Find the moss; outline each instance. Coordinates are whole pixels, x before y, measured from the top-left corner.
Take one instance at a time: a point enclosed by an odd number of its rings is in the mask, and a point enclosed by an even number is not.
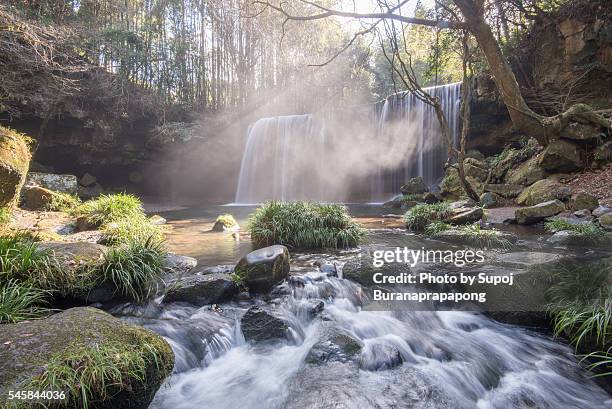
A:
[[[219,216],[218,216],[215,223],[218,223],[222,225],[227,228],[230,228],[235,226],[238,224],[234,217],[230,214],[224,214]]]
[[[28,145],[32,140],[26,136],[8,128],[0,126],[0,206],[6,206],[11,207],[15,205],[20,191],[25,181],[31,158],[30,151]]]
[[[0,207],[0,225],[3,225],[8,224],[11,218],[11,210],[7,207]]]
[[[48,406],[54,408],[146,408],[159,387],[172,370],[174,358],[171,348],[162,337],[141,327],[130,325],[99,310],[91,308],[73,308],[45,319],[16,325],[5,325],[0,335],[0,345],[5,345],[0,350],[0,399],[6,399],[8,390],[62,390],[67,392],[67,399]],[[22,401],[19,408],[33,408],[38,406]]]

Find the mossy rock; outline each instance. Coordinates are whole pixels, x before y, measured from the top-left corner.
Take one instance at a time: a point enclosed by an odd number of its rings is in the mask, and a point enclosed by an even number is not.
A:
[[[23,189],[23,207],[30,210],[46,210],[52,207],[53,203],[60,197],[57,193],[45,188],[38,186],[25,186]]]
[[[571,195],[571,189],[567,186],[560,183],[552,178],[548,178],[536,182],[523,190],[516,200],[518,204],[530,206],[556,199],[563,201],[565,201],[569,199]]]
[[[464,161],[464,169],[466,177],[471,177],[480,182],[484,182],[487,180],[489,171],[486,163],[473,158],[466,158]]]
[[[90,385],[89,409],[146,409],[161,385],[172,370],[174,363],[174,355],[168,343],[160,336],[144,328],[129,324],[98,309],[83,307],[70,309],[42,320],[3,325],[0,334],[0,407],[4,407],[1,399],[6,399],[8,390],[51,390],[48,381],[53,376],[70,379],[68,374],[77,372],[81,379],[96,379],[88,375],[102,367],[117,369],[113,376],[121,373],[121,379],[104,379],[104,383],[97,380],[98,385]],[[78,385],[70,384],[63,387],[67,394],[67,400],[54,402],[53,408],[71,408],[84,407],[81,395],[74,392],[81,390]],[[32,403],[23,402],[17,407],[30,408],[40,407]]]
[[[538,165],[538,158],[534,157],[521,164],[517,167],[508,171],[505,179],[508,184],[528,186],[546,177],[546,172]]]
[[[457,169],[453,167],[448,167],[446,170],[445,175],[440,184],[440,192],[443,198],[448,199],[457,199],[465,196],[464,190],[461,184]]]
[[[7,128],[0,126],[0,207],[11,207],[15,205],[22,187],[24,185],[28,170],[31,157],[30,151],[28,147],[28,138],[24,135]]]
[[[596,197],[585,192],[580,191],[573,195],[571,199],[571,210],[578,210],[589,209],[587,210],[592,211],[599,206],[599,202]]]
[[[236,231],[240,229],[239,225],[233,216],[229,214],[225,214],[218,217],[217,218],[213,226],[212,231],[218,232],[229,231]]]
[[[584,162],[581,157],[580,148],[575,144],[571,142],[563,140],[554,140],[548,144],[539,157],[538,164],[545,170],[555,173],[566,172],[570,172],[582,169],[584,166]]]

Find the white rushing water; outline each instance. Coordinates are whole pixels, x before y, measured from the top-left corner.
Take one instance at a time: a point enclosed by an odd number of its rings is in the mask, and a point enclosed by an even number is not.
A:
[[[168,329],[172,320],[164,320],[156,330],[171,340],[178,362],[184,363],[156,396],[151,409],[263,409],[381,408],[490,409],[612,409],[612,399],[590,379],[577,363],[569,348],[546,337],[518,327],[501,324],[475,313],[431,311],[410,312],[370,311],[363,309],[365,300],[363,289],[353,282],[314,271],[294,275],[274,301],[276,313],[285,318],[293,330],[293,340],[255,346],[245,342],[237,320],[222,320],[221,329],[214,337],[214,348],[210,348],[211,342],[202,340]],[[213,327],[220,317],[206,308],[178,308],[180,312],[169,312],[164,318],[179,318],[180,326]],[[346,334],[363,346],[354,356],[336,347],[330,334]],[[310,305],[323,299],[325,308],[320,319],[308,313]],[[193,349],[202,349],[199,360],[193,360]]]
[[[268,200],[307,200],[335,202],[356,200],[366,202],[381,202],[399,192],[399,188],[411,177],[422,176],[429,185],[434,184],[441,178],[446,157],[446,142],[441,135],[434,109],[409,93],[401,93],[389,97],[384,103],[372,106],[369,115],[358,109],[350,114],[327,113],[324,117],[310,114],[262,118],[249,127],[242,160],[235,200],[237,204],[258,203]],[[460,105],[460,82],[424,89],[439,99],[456,143]]]

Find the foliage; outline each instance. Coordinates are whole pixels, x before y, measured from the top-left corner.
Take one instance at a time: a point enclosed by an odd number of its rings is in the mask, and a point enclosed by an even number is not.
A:
[[[446,223],[442,221],[435,221],[426,225],[425,230],[424,230],[427,235],[435,235],[444,231],[446,231],[451,229],[454,227],[450,224]]]
[[[99,280],[112,283],[117,292],[137,301],[142,301],[153,295],[157,288],[157,282],[162,276],[165,254],[162,243],[150,238],[144,242],[138,241],[131,241],[125,244],[112,248],[105,254],[103,262],[99,266],[95,266],[91,274],[94,280]]]
[[[441,203],[429,204],[418,204],[406,212],[404,218],[407,228],[417,231],[422,231],[431,222],[443,220],[451,215],[451,209],[447,202],[439,202]]]
[[[36,283],[39,287],[46,289],[56,289],[58,285],[54,284],[62,273],[59,264],[49,250],[41,250],[28,234],[18,233],[11,235],[5,235],[0,238],[0,282],[8,280],[15,279],[24,281],[31,280]]]
[[[68,354],[55,355],[45,367],[44,371],[28,382],[27,389],[32,390],[46,390],[65,391],[67,398],[62,402],[63,406],[87,409],[91,407],[96,407],[96,402],[103,402],[122,391],[131,391],[134,383],[145,383],[148,375],[147,369],[151,363],[159,371],[163,359],[153,343],[145,343],[139,348],[126,349],[126,344],[114,341],[78,348],[70,348]]]
[[[115,245],[134,241],[143,243],[150,239],[156,242],[161,242],[164,238],[164,227],[151,223],[150,220],[143,215],[129,219],[124,219],[105,225],[103,229],[105,234],[105,240],[107,244]]]
[[[570,222],[562,218],[555,217],[545,223],[544,227],[548,232],[555,233],[561,231],[568,231],[573,232],[580,236],[585,241],[597,242],[605,240],[605,231],[598,225],[592,222],[587,222],[576,224]]]
[[[223,225],[225,227],[230,228],[237,225],[237,222],[234,217],[230,214],[225,214],[218,216],[215,222],[215,223],[219,223]]]
[[[49,293],[34,286],[28,282],[20,282],[14,279],[10,279],[4,282],[0,281],[0,324],[11,323],[15,323],[26,320],[37,318],[47,313],[49,310],[45,307]]]
[[[584,358],[595,362],[588,366],[592,369],[598,369],[610,367],[611,359],[610,351],[612,339],[612,267],[608,261],[586,263],[578,261],[573,263],[558,266],[551,274],[552,285],[546,290],[546,296],[549,301],[547,310],[554,322],[554,332],[556,336],[566,335],[575,348],[590,351]],[[610,375],[609,372],[600,375]]]
[[[436,221],[428,224],[425,228],[425,233],[428,235],[435,236],[445,231],[452,230],[457,233],[457,236],[474,245],[489,247],[494,247],[509,248],[512,244],[508,239],[504,237],[502,232],[496,229],[484,229],[477,223],[469,225],[454,226],[450,224],[440,221]]]
[[[54,211],[71,212],[78,208],[81,204],[80,198],[76,195],[60,192],[54,192],[51,198],[51,203],[48,205],[47,210]]]
[[[352,220],[345,206],[334,204],[324,204],[305,202],[268,202],[259,207],[249,220],[249,228],[253,242],[258,246],[264,246],[274,244],[281,244],[296,248],[344,248],[356,246],[365,236],[365,230]]]
[[[73,210],[74,215],[81,217],[85,217],[89,224],[103,226],[110,223],[142,217],[144,214],[142,203],[136,196],[124,193],[118,193],[116,194],[102,194],[96,199],[84,202]]]

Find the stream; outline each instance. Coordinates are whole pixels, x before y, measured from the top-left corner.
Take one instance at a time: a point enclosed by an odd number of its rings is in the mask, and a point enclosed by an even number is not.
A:
[[[176,357],[174,374],[158,392],[150,409],[202,409],[418,408],[481,409],[495,408],[584,409],[612,408],[612,397],[591,379],[591,375],[581,368],[570,347],[541,330],[496,322],[480,313],[461,311],[375,311],[366,309],[370,301],[361,285],[342,278],[342,263],[356,255],[356,251],[340,251],[331,253],[292,253],[290,278],[277,286],[268,297],[241,299],[221,305],[221,311],[182,303],[164,305],[154,302],[141,306],[128,304],[115,307],[111,312],[131,322],[142,325],[164,336],[172,346]],[[217,207],[162,213],[174,228],[167,238],[172,251],[198,258],[200,268],[236,262],[252,248],[246,236],[209,232],[215,217],[224,212],[232,213],[243,226],[252,207]],[[291,340],[253,345],[245,342],[240,327],[240,318],[251,306],[260,304],[272,309],[289,324]],[[370,231],[367,245],[421,246],[425,241],[401,229],[382,228]],[[567,255],[567,249],[548,247],[534,236],[522,236],[518,246],[534,251]],[[352,356],[332,342],[339,334],[346,334],[363,345],[359,354]],[[366,217],[381,215],[379,206],[352,206],[351,213]],[[338,276],[320,271],[315,262],[321,260],[338,266]],[[312,314],[313,305],[321,302],[325,305],[321,313]],[[523,268],[515,262],[513,268]]]

